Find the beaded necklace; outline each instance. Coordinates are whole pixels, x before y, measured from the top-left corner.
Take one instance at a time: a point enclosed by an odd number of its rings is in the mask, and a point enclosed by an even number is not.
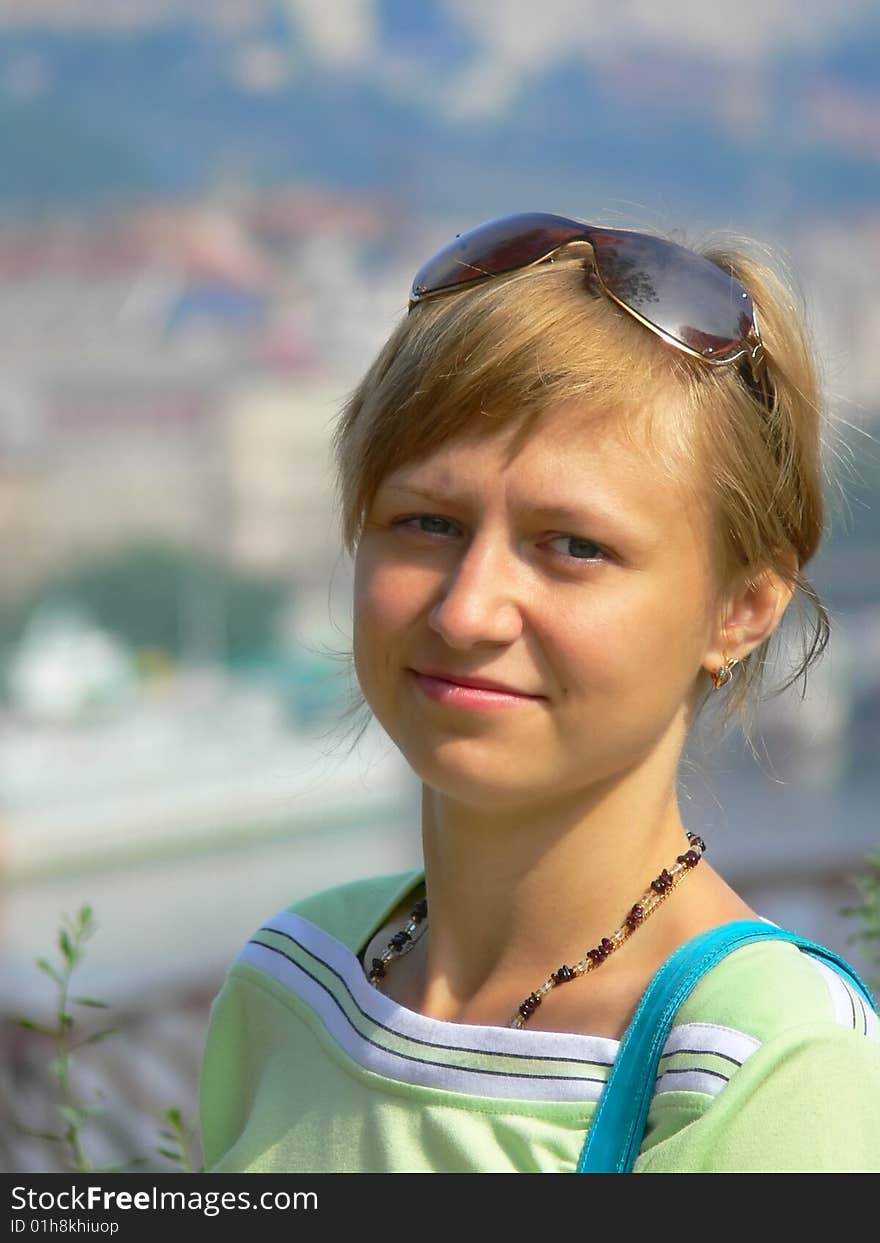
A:
[[[672,891],[699,862],[706,848],[704,841],[698,835],[688,832],[689,849],[679,856],[671,869],[664,868],[629,911],[620,927],[584,955],[573,967],[563,964],[522,1001],[508,1023],[510,1027],[521,1028],[536,1010],[546,995],[556,986],[569,982],[598,968],[666,899]],[[393,935],[381,955],[373,958],[368,975],[369,980],[376,988],[385,976],[389,962],[407,953],[427,930],[427,899],[421,899],[410,913],[405,927]],[[418,937],[413,936],[420,925],[422,929]]]

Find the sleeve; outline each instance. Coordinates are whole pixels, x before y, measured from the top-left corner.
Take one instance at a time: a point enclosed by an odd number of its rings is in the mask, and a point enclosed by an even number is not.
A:
[[[296,1030],[289,1027],[290,1016],[267,989],[265,981],[248,964],[238,960],[229,968],[222,988],[212,1003],[200,1067],[199,1086],[200,1135],[206,1172],[232,1161],[241,1167],[269,1137],[262,1135],[254,1118],[272,1115],[272,1078],[279,1051],[297,1039]],[[299,915],[326,931],[355,952],[369,933],[423,877],[422,869],[339,884],[297,901],[284,912]]]
[[[237,963],[230,971],[211,1008],[199,1079],[199,1109],[200,1133],[205,1172],[211,1172],[235,1150],[235,1160],[245,1160],[241,1147],[247,1131],[247,1147],[259,1146],[264,1137],[254,1132],[252,1114],[271,1085],[272,1056],[285,1047],[284,1023],[286,1014],[268,990],[248,978],[248,968]]]
[[[218,1160],[233,1144],[243,1128],[249,1103],[248,1074],[249,1051],[246,1037],[246,999],[238,982],[228,975],[222,989],[212,1003],[200,1069],[199,1088],[200,1132],[204,1170],[209,1173]]]
[[[635,1172],[863,1173],[880,1171],[880,1042],[857,1031],[831,1023],[796,1028],[767,1042],[748,1058],[708,1109],[671,1136],[644,1150],[636,1162]]]

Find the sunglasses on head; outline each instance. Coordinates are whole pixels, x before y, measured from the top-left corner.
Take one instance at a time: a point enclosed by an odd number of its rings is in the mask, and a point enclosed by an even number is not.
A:
[[[673,242],[641,232],[596,226],[548,213],[520,213],[490,220],[458,236],[422,265],[413,280],[408,309],[438,296],[553,259],[558,250],[573,243],[587,243],[590,263],[602,292],[670,346],[714,367],[739,362],[749,388],[769,408],[773,401],[752,297],[739,281],[710,260]]]

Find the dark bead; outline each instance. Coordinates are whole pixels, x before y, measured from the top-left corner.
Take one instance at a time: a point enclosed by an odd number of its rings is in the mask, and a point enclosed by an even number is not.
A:
[[[542,999],[532,992],[520,1005],[518,1008],[519,1013],[525,1018],[528,1018],[540,1004]]]
[[[381,959],[375,958],[372,961],[372,966],[368,977],[371,982],[385,977],[386,973],[386,965]]]
[[[412,913],[411,918],[417,923],[422,921],[427,916],[427,902],[425,898],[417,904]]]
[[[563,965],[553,973],[551,978],[558,984],[569,981],[574,978],[576,973],[568,965]]]
[[[706,848],[705,843],[701,837],[695,834],[690,834],[689,832],[688,836],[690,844],[699,851],[705,852]]]
[[[603,938],[600,944],[600,948],[602,948],[607,956],[609,954],[614,950],[614,944],[609,938]]]
[[[395,933],[389,943],[392,946],[399,949],[400,948],[412,939],[409,933],[404,930]]]
[[[680,861],[684,862],[689,867],[693,867],[699,862],[700,856],[696,850],[689,850],[681,857]]]
[[[660,878],[655,878],[651,883],[651,889],[658,894],[663,892],[664,888],[663,884]]]

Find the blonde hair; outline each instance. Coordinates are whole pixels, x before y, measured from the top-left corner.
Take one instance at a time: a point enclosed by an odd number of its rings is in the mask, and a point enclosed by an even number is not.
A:
[[[782,276],[741,248],[703,249],[705,256],[738,278],[754,300],[775,396],[770,410],[742,379],[736,364],[711,367],[672,348],[594,288],[581,258],[572,254],[424,302],[403,318],[343,408],[332,436],[343,543],[352,556],[379,485],[390,472],[424,457],[462,433],[488,435],[519,419],[525,435],[548,407],[576,398],[612,419],[623,434],[652,452],[659,470],[693,492],[711,516],[712,556],[719,601],[738,579],[772,571],[792,590],[792,604],[806,603],[813,613],[812,627],[802,627],[802,651],[793,674],[772,693],[780,694],[802,677],[823,653],[830,635],[829,614],[803,570],[817,552],[825,527],[822,462],[822,407],[815,353],[794,293]],[[722,723],[745,718],[761,699],[772,649],[780,628],[745,658],[723,693]]]

